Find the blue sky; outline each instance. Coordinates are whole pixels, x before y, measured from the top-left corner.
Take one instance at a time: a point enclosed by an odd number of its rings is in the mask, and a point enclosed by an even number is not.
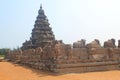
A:
[[[31,32],[34,26],[33,26],[35,21],[38,14],[38,11],[40,7],[41,2],[47,16],[49,20],[50,26],[51,26],[56,38],[56,39],[61,40],[61,39],[66,43],[71,44],[76,41],[82,39],[86,39],[88,43],[94,40],[95,39],[99,39],[102,44],[103,44],[103,42],[109,39],[114,38],[117,40],[120,39],[120,1],[118,0],[18,0],[0,0],[0,48],[5,48],[3,47],[11,48],[15,48],[18,46],[20,47],[25,40],[29,40],[30,36],[31,36]]]

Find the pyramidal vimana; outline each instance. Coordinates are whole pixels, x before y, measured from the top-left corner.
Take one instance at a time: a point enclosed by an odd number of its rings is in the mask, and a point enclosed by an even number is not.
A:
[[[40,6],[40,10],[38,11],[38,15],[35,22],[34,27],[32,31],[32,35],[29,41],[27,41],[24,43],[23,44],[22,50],[23,49],[27,49],[41,47],[43,48],[46,44],[51,43],[53,41],[55,41],[55,37],[52,31],[52,28],[48,25],[50,25],[48,21],[47,16],[45,14],[43,8],[42,10],[42,6]]]
[[[38,70],[48,71],[61,73],[78,72],[87,72],[96,71],[115,70],[119,70],[120,68],[120,40],[118,40],[118,46],[115,45],[115,39],[110,39],[107,41],[105,41],[103,46],[101,46],[100,41],[97,39],[88,44],[85,43],[87,42],[83,39],[80,40],[71,44],[66,44],[61,41],[63,40],[56,40],[47,18],[43,9],[41,5],[40,8],[38,12],[38,15],[35,22],[34,27],[31,34],[30,40],[24,42],[23,45],[20,50],[9,51],[6,55],[5,58],[6,59],[9,61],[21,64],[26,65],[30,67],[34,68]]]

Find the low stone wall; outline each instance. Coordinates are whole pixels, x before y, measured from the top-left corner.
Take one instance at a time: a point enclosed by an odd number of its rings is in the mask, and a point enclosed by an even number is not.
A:
[[[38,69],[42,70],[46,70],[54,72],[60,72],[64,73],[71,72],[81,72],[98,71],[109,70],[120,69],[120,48],[72,48],[71,45],[63,44],[55,44],[57,45],[52,45],[46,46],[46,47],[42,49],[42,48],[33,49],[23,50],[13,51],[9,52],[6,56],[6,58],[13,62],[19,63],[22,64]]]

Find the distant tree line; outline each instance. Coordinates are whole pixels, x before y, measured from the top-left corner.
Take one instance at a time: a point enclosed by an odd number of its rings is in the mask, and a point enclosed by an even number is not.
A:
[[[3,48],[1,49],[0,50],[0,57],[4,57],[6,53],[11,49],[7,48]]]

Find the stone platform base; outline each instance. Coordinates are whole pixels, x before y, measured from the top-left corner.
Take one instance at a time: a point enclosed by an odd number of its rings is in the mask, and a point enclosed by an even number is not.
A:
[[[73,64],[58,64],[56,67],[56,69],[53,69],[53,72],[62,73],[80,73],[87,72],[100,71],[104,71],[115,70],[119,70],[120,69],[120,65],[119,62],[113,61],[115,62],[112,61],[108,61],[110,62],[99,62],[87,63]]]

